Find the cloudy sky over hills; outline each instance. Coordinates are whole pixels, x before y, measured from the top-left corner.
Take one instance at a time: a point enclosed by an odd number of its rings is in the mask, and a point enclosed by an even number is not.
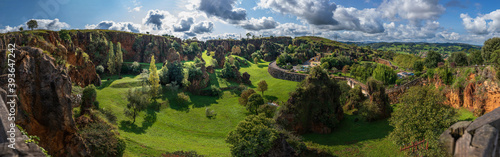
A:
[[[295,36],[314,35],[342,41],[403,42],[460,42],[481,45],[486,39],[496,36],[500,36],[500,0],[483,0],[479,1],[465,0],[316,0],[192,0],[185,1],[159,0],[117,0],[109,1],[89,0],[85,1],[67,0],[2,0],[0,7],[0,32],[16,31],[21,27],[26,28],[25,23],[30,19],[38,19],[40,29],[58,30],[63,29],[106,29],[155,34],[169,34],[183,38],[189,38],[196,37],[203,40],[222,38],[235,38],[244,37],[249,32],[257,36]]]

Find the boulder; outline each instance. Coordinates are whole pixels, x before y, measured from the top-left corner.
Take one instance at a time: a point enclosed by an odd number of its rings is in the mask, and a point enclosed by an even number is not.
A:
[[[456,157],[468,157],[469,155],[469,149],[471,148],[470,145],[472,138],[471,134],[470,134],[467,132],[465,132],[463,136],[458,139],[456,143],[454,155]]]
[[[469,151],[469,155],[474,156],[478,156],[482,157],[493,156],[493,152],[494,154],[496,147],[497,149],[498,134],[498,130],[490,125],[483,125],[483,126],[476,130],[473,138],[471,144],[472,147],[475,147],[474,151],[470,152]]]
[[[451,134],[451,129],[448,129],[440,135],[439,140],[441,142],[442,146],[448,155],[451,156],[453,155],[455,146],[455,139]]]
[[[450,129],[450,133],[454,138],[458,138],[462,136],[463,135],[465,130],[472,122],[470,121],[461,121],[459,122],[458,122],[452,125],[449,129]]]
[[[475,130],[483,126],[484,125],[488,124],[498,129],[500,128],[500,108],[498,108],[494,110],[480,117],[479,117],[470,124],[466,130],[466,131],[470,132],[473,130]]]

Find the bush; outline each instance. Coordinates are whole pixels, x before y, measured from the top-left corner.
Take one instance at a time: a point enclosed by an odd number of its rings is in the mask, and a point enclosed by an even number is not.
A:
[[[378,105],[375,103],[368,100],[365,100],[361,105],[359,112],[361,116],[362,116],[365,121],[373,121],[378,120],[381,114],[381,111]]]
[[[183,92],[179,93],[178,92],[176,99],[178,103],[183,104],[187,104],[191,102],[189,95],[187,95]]]
[[[164,154],[161,155],[164,157],[205,157],[202,155],[197,154],[197,152],[193,151],[176,151],[174,152],[167,152]]]
[[[106,123],[100,122],[92,123],[88,126],[81,129],[80,133],[86,144],[91,150],[91,156],[122,156],[126,147],[125,141],[119,137],[116,130]]]
[[[216,114],[214,110],[207,107],[205,111],[205,112],[207,118],[211,118],[215,116],[216,116]]]
[[[267,118],[273,118],[276,112],[277,108],[276,106],[268,104],[265,104],[261,105],[258,109],[258,113],[264,114]]]
[[[133,73],[137,74],[141,72],[142,70],[140,64],[138,62],[134,61],[131,66],[130,68]]]
[[[104,72],[104,67],[102,65],[98,65],[96,68],[96,72],[99,74],[103,74]]]
[[[274,128],[275,122],[271,118],[266,118],[264,114],[257,115],[259,116],[253,115],[247,116],[244,121],[241,121],[237,126],[235,130],[229,132],[226,139],[226,143],[230,144],[230,148],[232,156],[240,157],[241,156],[259,156],[268,151],[273,146],[273,142],[278,138],[278,131]]]
[[[96,94],[97,94],[95,86],[93,84],[89,84],[91,85],[86,86],[83,91],[82,98],[81,115],[83,115],[88,112],[92,107],[94,103],[96,98]]]
[[[210,89],[209,87],[209,95],[212,96],[217,96],[215,97],[221,96],[222,92],[220,88],[214,85],[211,85]]]

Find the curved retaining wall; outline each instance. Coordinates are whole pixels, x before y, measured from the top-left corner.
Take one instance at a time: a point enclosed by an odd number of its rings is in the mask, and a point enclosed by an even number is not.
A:
[[[274,61],[269,64],[268,69],[269,74],[275,78],[292,81],[300,82],[305,79],[308,75],[307,74],[303,74],[290,72],[277,66],[275,61]]]

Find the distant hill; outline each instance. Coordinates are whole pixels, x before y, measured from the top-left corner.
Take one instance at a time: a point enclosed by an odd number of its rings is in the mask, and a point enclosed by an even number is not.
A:
[[[387,51],[393,51],[399,53],[403,53],[418,54],[423,52],[427,52],[431,50],[436,51],[443,54],[449,54],[453,52],[462,51],[466,51],[470,49],[481,49],[481,46],[467,44],[459,43],[409,43],[397,42],[389,43],[385,42],[375,43],[350,42],[349,42],[344,42],[347,44],[354,44],[363,47],[369,46],[373,49]]]

